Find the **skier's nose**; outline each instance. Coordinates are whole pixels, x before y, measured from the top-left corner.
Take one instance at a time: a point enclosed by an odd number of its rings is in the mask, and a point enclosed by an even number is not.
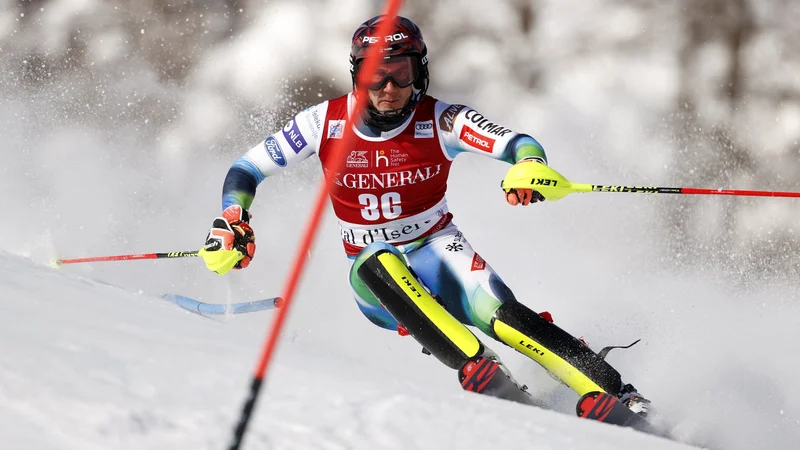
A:
[[[385,86],[384,85],[384,90],[388,93],[392,93],[398,90],[398,88],[394,83],[392,80],[388,80]]]

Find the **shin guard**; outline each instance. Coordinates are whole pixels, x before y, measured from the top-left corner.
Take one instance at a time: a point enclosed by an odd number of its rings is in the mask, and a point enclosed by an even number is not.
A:
[[[482,354],[483,346],[476,336],[442,307],[422,286],[403,261],[394,254],[386,250],[381,250],[368,258],[358,269],[358,276],[393,317],[426,349],[444,364],[458,371],[472,358]]]
[[[533,311],[516,301],[505,302],[496,312],[492,324],[492,328],[498,339],[537,362],[580,395],[595,391],[605,392],[616,396],[622,385],[620,374],[611,366],[580,341],[565,331],[541,317]]]

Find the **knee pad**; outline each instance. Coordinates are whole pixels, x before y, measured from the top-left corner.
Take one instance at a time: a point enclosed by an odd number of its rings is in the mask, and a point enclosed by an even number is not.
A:
[[[393,317],[406,328],[413,337],[438,359],[446,365],[457,370],[463,366],[467,360],[481,353],[484,347],[474,334],[445,310],[425,289],[395,252],[381,249],[367,257],[356,271],[360,279]]]

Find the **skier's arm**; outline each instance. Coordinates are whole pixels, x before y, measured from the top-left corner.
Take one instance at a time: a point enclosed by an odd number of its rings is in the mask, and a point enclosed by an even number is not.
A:
[[[222,202],[223,210],[235,204],[249,210],[255,196],[257,186],[265,179],[278,173],[285,168],[295,165],[317,151],[321,140],[322,123],[327,109],[327,101],[300,112],[279,131],[268,137],[236,160],[228,171],[223,185]]]
[[[318,150],[320,144],[322,124],[327,108],[327,102],[302,111],[290,120],[282,130],[268,137],[236,160],[228,171],[223,185],[222,202],[223,211],[220,217],[216,218],[206,238],[205,246],[199,252],[209,270],[223,274],[234,268],[240,269],[248,266],[256,250],[254,233],[249,224],[249,209],[254,199],[257,187],[264,179],[298,163]]]
[[[521,134],[489,120],[472,108],[461,105],[449,105],[438,101],[436,108],[437,126],[439,130],[442,144],[449,157],[453,158],[463,152],[476,153],[513,164],[533,161],[547,165],[547,158],[543,148],[534,138],[526,134]],[[531,189],[511,189],[506,194],[507,203],[515,206],[519,204],[526,205],[544,200],[542,195]]]
[[[500,159],[507,162],[514,164],[521,161],[533,160],[547,165],[547,158],[544,150],[540,143],[530,136],[526,134],[517,134],[513,140],[507,145]]]
[[[462,105],[450,105],[438,101],[436,108],[437,123],[443,145],[451,158],[465,152],[478,154],[486,156],[513,164],[525,160],[534,160],[546,164],[547,158],[543,147],[532,137],[526,134],[521,134],[490,120],[472,108]]]
[[[239,205],[246,209],[250,208],[256,192],[256,188],[266,176],[260,169],[256,166],[244,155],[236,160],[227,173],[223,186],[222,205],[223,210],[232,205]]]

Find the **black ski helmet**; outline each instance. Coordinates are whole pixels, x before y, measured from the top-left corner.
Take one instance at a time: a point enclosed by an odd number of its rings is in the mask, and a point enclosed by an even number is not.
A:
[[[361,24],[353,35],[350,56],[350,69],[354,90],[356,85],[356,78],[360,65],[366,57],[367,49],[372,43],[379,43],[385,46],[381,56],[384,59],[405,55],[413,56],[416,61],[417,69],[417,77],[413,84],[413,92],[407,104],[402,109],[391,111],[380,112],[370,104],[367,109],[367,123],[379,129],[389,129],[403,122],[419,103],[427,91],[429,80],[427,49],[419,27],[406,17],[397,16],[390,32],[385,39],[376,40],[375,35],[379,23],[384,16],[376,16]]]

